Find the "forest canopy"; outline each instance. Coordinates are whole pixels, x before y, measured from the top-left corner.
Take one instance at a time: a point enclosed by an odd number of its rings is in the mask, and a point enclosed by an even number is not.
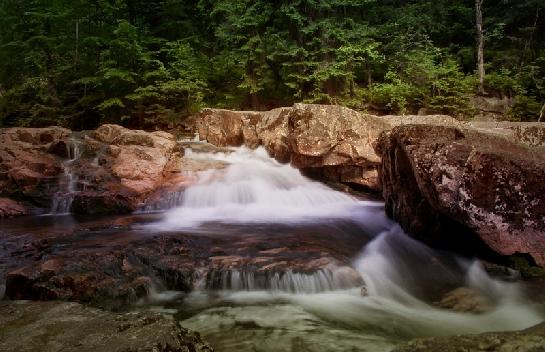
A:
[[[471,99],[478,93],[475,0],[295,0],[289,1],[209,0],[191,1],[169,0],[0,0],[0,126],[39,126],[57,124],[76,129],[93,128],[102,123],[118,123],[133,127],[147,128],[174,123],[206,106],[242,109],[267,109],[300,101],[344,105],[361,110],[395,114],[414,113],[422,109],[430,113],[444,113],[466,118],[475,114]],[[513,100],[507,118],[514,120],[537,120],[545,100],[545,2],[541,0],[484,0],[482,4],[485,66],[484,95]]]

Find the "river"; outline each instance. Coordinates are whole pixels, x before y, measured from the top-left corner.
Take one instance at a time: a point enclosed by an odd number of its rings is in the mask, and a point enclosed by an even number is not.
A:
[[[385,215],[382,203],[342,193],[305,177],[295,168],[275,161],[261,148],[252,150],[242,147],[223,153],[185,153],[196,160],[215,161],[224,164],[222,168],[203,171],[193,175],[195,182],[181,193],[169,196],[168,209],[151,209],[144,207],[140,214],[102,219],[61,216],[46,216],[3,221],[2,231],[14,233],[65,233],[64,239],[53,246],[48,255],[62,255],[64,261],[72,253],[90,253],[106,247],[122,248],[130,243],[137,247],[142,238],[162,236],[169,238],[185,235],[191,254],[183,254],[195,263],[191,290],[181,290],[161,276],[155,276],[148,297],[134,301],[130,309],[146,309],[172,314],[186,327],[196,330],[219,351],[388,351],[401,342],[416,337],[522,329],[543,321],[545,317],[537,306],[526,298],[523,289],[517,283],[491,278],[477,261],[434,249],[412,239]],[[469,289],[483,299],[486,307],[480,312],[457,312],[437,307],[436,303],[448,292],[461,287]]]

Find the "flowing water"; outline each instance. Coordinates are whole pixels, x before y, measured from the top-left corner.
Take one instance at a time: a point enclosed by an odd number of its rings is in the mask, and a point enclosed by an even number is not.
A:
[[[74,197],[77,191],[76,186],[78,180],[76,175],[74,174],[73,169],[74,163],[81,157],[82,151],[80,147],[80,141],[74,138],[73,138],[66,143],[67,153],[67,158],[63,163],[63,174],[59,179],[59,191],[54,195],[49,215],[64,215],[69,214]]]
[[[0,221],[2,233],[15,234],[0,240],[0,276],[34,259],[18,243],[30,237],[39,239],[56,238],[46,250],[44,259],[59,258],[82,270],[96,271],[104,268],[80,260],[103,253],[107,258],[120,251],[126,256],[140,249],[156,260],[167,253],[171,244],[187,252],[177,252],[174,263],[196,267],[191,293],[182,293],[176,277],[163,276],[148,265],[145,274],[153,279],[154,286],[146,299],[142,299],[136,309],[150,309],[172,314],[185,326],[197,330],[218,351],[388,351],[401,342],[416,337],[522,329],[543,321],[545,317],[540,307],[528,301],[519,285],[490,278],[476,261],[432,249],[406,235],[397,225],[385,216],[383,204],[341,193],[304,177],[291,166],[277,163],[261,148],[254,150],[241,147],[226,153],[208,153],[186,150],[186,157],[214,162],[219,168],[196,173],[194,184],[182,192],[165,196],[172,209],[158,213],[105,218],[68,216],[32,217]],[[483,313],[457,313],[434,305],[445,293],[460,287],[469,288],[486,299],[487,307]],[[70,170],[80,154],[75,143],[65,164],[64,191],[60,193],[51,212],[66,213],[76,191]],[[16,259],[9,259],[10,253],[21,253]]]
[[[153,224],[148,228],[164,231],[190,230],[207,232],[213,227],[216,232],[236,228],[242,233],[253,227],[285,226],[327,229],[334,243],[336,238],[340,248],[347,231],[366,238],[363,248],[355,250],[348,267],[330,267],[309,273],[288,271],[256,277],[256,273],[237,270],[226,270],[218,274],[221,278],[216,285],[204,284],[188,295],[159,293],[150,297],[151,308],[176,314],[185,326],[197,330],[220,351],[388,351],[400,342],[413,337],[521,329],[540,322],[545,318],[537,308],[526,300],[517,284],[491,279],[477,262],[434,250],[408,237],[397,225],[386,218],[381,203],[361,200],[307,179],[291,166],[278,164],[262,149],[250,150],[243,147],[228,153],[204,154],[187,154],[193,158],[223,161],[228,165],[222,169],[199,173],[197,182],[180,195],[179,206],[165,213],[162,220]],[[462,286],[470,288],[490,301],[490,307],[484,314],[460,313],[438,308],[431,304],[447,291]],[[283,235],[280,231],[276,236],[281,242]]]

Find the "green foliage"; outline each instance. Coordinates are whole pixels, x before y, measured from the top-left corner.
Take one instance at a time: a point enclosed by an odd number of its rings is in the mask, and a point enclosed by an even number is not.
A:
[[[415,113],[419,108],[424,108],[431,113],[443,113],[459,117],[470,116],[474,114],[471,102],[475,85],[475,81],[472,75],[465,75],[460,69],[458,65],[451,57],[442,55],[440,51],[434,49],[426,48],[413,50],[398,58],[397,62],[391,65],[390,70],[384,75],[385,82],[372,85],[369,90],[369,100],[382,105],[388,112],[405,114],[410,112]]]
[[[364,110],[371,109],[389,113],[414,113],[423,108],[430,112],[466,117],[474,114],[470,98],[475,94],[474,1],[422,0],[417,1],[335,0],[252,1],[248,0],[149,1],[139,0],[92,1],[84,0],[0,0],[0,125],[38,126],[59,124],[78,129],[92,128],[105,121],[143,128],[174,124],[206,105],[242,109],[266,109],[299,101],[341,104]],[[540,0],[511,1],[488,0],[484,3],[486,78],[486,91],[491,95],[512,97],[514,103],[509,115],[516,120],[535,120],[545,99],[545,3]]]
[[[370,93],[370,100],[383,105],[391,112],[403,114],[407,112],[408,105],[417,101],[417,100],[420,95],[417,87],[403,80],[393,71],[388,71],[385,77],[386,82],[376,84],[370,87],[369,91]]]

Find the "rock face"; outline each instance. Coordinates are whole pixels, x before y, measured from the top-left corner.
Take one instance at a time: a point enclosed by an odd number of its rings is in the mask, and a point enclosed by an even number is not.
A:
[[[343,183],[373,191],[380,191],[377,173],[377,168],[380,163],[380,158],[374,150],[374,146],[381,132],[403,123],[457,123],[453,118],[446,116],[405,116],[401,117],[387,116],[382,117],[358,113],[345,107],[330,105],[296,104],[289,108],[280,108],[265,112],[252,112],[206,109],[197,117],[196,124],[200,137],[217,146],[238,146],[244,144],[251,148],[261,145],[276,159],[281,162],[290,162],[307,174],[326,180]]]
[[[0,129],[0,216],[7,217],[26,214],[55,212],[60,203],[65,207],[64,211],[86,214],[131,212],[142,207],[149,202],[156,202],[165,193],[179,190],[192,181],[182,171],[196,171],[205,167],[223,167],[219,165],[197,165],[191,160],[184,157],[184,150],[191,145],[179,144],[173,135],[165,132],[149,132],[128,129],[115,125],[104,125],[93,131],[76,133],[62,128],[54,127],[40,129],[20,128]]]
[[[545,322],[520,332],[494,332],[472,335],[461,335],[446,337],[424,338],[414,339],[395,348],[392,352],[448,352],[469,351],[473,352],[488,351],[517,352],[540,352],[545,351]]]
[[[32,199],[29,205],[33,207],[49,207],[52,198],[57,188],[57,177],[63,172],[62,159],[52,153],[56,141],[69,138],[71,131],[57,127],[49,128],[30,129],[20,128],[0,129],[0,197],[25,200]],[[13,201],[9,206],[4,199],[2,209],[15,209]],[[11,210],[0,212],[6,215],[14,215]]]
[[[29,352],[48,351],[52,352],[69,351],[90,351],[119,352],[123,351],[146,352],[196,352],[213,351],[200,337],[199,334],[184,328],[172,318],[157,313],[139,312],[117,314],[83,306],[75,303],[17,301],[2,301],[0,307],[0,350],[5,352],[14,351]]]
[[[509,255],[520,254],[528,256],[540,266],[545,266],[545,184],[543,180],[545,173],[545,149],[541,147],[529,147],[481,130],[452,126],[406,125],[397,127],[382,135],[376,150],[382,158],[380,171],[386,210],[403,228],[416,237],[435,246],[458,250],[469,254],[490,255]]]
[[[21,204],[11,199],[7,198],[0,198],[0,218],[5,217],[10,217],[22,215],[26,215],[27,213],[27,209]]]
[[[76,163],[76,173],[82,182],[82,190],[75,195],[73,205],[74,211],[78,213],[115,213],[132,211],[141,206],[145,199],[166,182],[166,180],[180,172],[180,165],[173,169],[166,168],[174,163],[170,160],[174,158],[180,160],[180,151],[176,149],[176,141],[173,135],[163,132],[154,132],[150,133],[137,130],[131,130],[115,125],[103,125],[83,138],[84,155]]]

